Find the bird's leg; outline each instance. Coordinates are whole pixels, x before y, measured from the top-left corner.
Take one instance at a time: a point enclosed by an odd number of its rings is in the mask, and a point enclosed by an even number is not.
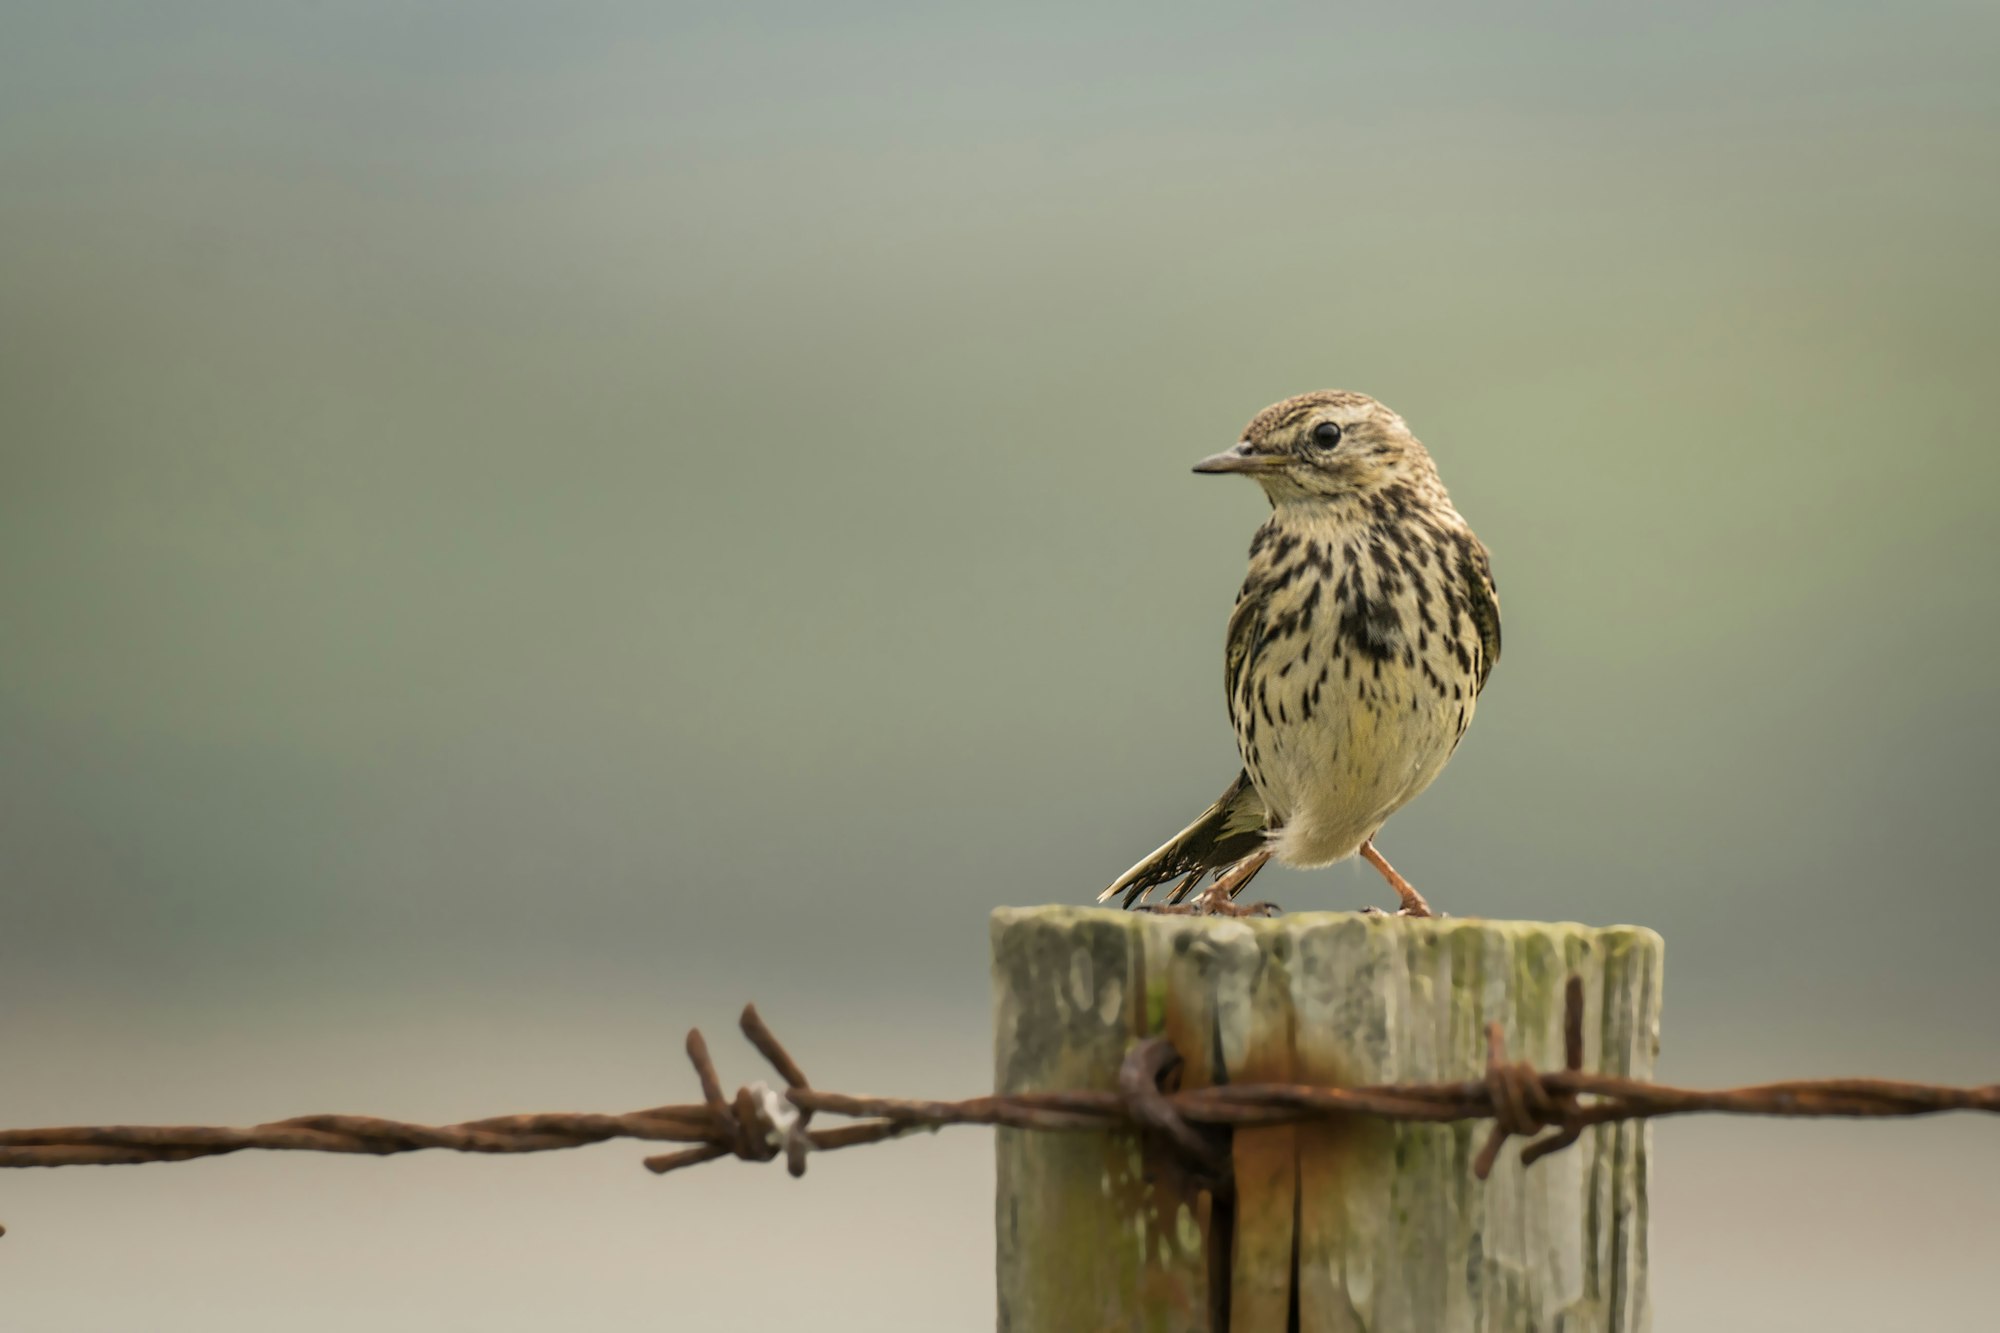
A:
[[[1257,903],[1240,907],[1233,901],[1269,860],[1272,854],[1269,849],[1260,849],[1230,866],[1215,878],[1211,884],[1196,897],[1193,904],[1196,914],[1234,916],[1275,915],[1277,909],[1270,903]]]
[[[1279,909],[1268,901],[1238,907],[1233,900],[1272,856],[1270,850],[1259,850],[1224,868],[1210,885],[1186,903],[1166,904],[1142,904],[1138,909],[1164,915],[1208,915],[1238,917],[1279,915]]]
[[[1361,844],[1360,853],[1385,879],[1398,896],[1401,904],[1398,915],[1412,917],[1431,917],[1435,915],[1429,905],[1419,892],[1395,870],[1374,846],[1371,838]]]

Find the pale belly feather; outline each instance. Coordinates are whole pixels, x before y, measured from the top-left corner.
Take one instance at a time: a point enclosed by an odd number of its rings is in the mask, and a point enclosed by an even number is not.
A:
[[[1306,721],[1276,730],[1265,743],[1255,785],[1280,823],[1271,841],[1278,860],[1301,868],[1325,865],[1352,855],[1397,810],[1420,793],[1441,773],[1460,735],[1457,707],[1428,688],[1418,672],[1397,666],[1385,666],[1380,680],[1368,679],[1366,691],[1335,686],[1331,678],[1323,688],[1320,707]]]

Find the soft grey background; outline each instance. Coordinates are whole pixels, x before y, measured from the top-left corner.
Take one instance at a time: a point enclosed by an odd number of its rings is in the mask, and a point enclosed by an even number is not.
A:
[[[984,915],[993,904],[1083,899],[1186,819],[1235,771],[1219,683],[1222,626],[1261,502],[1248,485],[1187,475],[1266,401],[1316,386],[1366,389],[1408,417],[1496,555],[1508,650],[1453,769],[1383,837],[1399,867],[1456,912],[1652,924],[1670,940],[1664,1075],[1693,1084],[1842,1072],[1981,1082],[2000,1076],[1991,841],[2000,606],[1993,384],[2000,302],[2000,19],[1987,3],[1315,7],[751,5],[109,2],[11,3],[0,29],[0,1123],[254,1120],[325,1109],[444,1119],[525,1109],[621,1109],[691,1096],[679,1034],[707,1025],[732,1083],[760,1072],[728,1033],[737,1005],[755,997],[819,1079],[848,1090],[963,1096],[988,1086]],[[527,1160],[261,1158],[0,1176],[0,1323],[23,1330],[975,1329],[991,1323],[990,1140],[969,1130],[821,1161],[804,1183],[728,1164],[657,1181],[628,1145]],[[1653,1213],[1660,1329],[1984,1328],[2000,1226],[2000,1128],[1970,1121],[1848,1126],[1698,1121],[1661,1126]],[[1261,884],[1293,908],[1385,901],[1376,878],[1353,866]]]

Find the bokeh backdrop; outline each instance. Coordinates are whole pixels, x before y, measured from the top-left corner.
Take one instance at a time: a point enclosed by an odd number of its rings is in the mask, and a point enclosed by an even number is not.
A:
[[[754,1074],[728,1024],[755,997],[818,1078],[849,1090],[961,1096],[989,1087],[985,915],[994,904],[1085,899],[1213,796],[1236,769],[1220,688],[1221,633],[1261,500],[1249,484],[1188,475],[1267,401],[1315,386],[1365,389],[1407,416],[1495,555],[1508,647],[1458,760],[1382,839],[1400,868],[1455,912],[1651,924],[1669,939],[1663,1075],[1691,1084],[1843,1072],[1980,1082],[2000,1076],[1993,842],[2000,594],[1994,388],[2000,302],[2000,10],[1974,3],[925,6],[28,0],[0,16],[0,1123],[256,1120],[325,1109],[443,1120],[522,1109],[625,1109],[689,1096],[680,1033],[707,1024],[733,1083]],[[629,1146],[518,1160],[273,1158],[0,1176],[0,1324],[22,1330],[974,1329],[991,1325],[990,1138],[971,1129],[821,1161],[804,1183],[728,1164],[657,1181]],[[1962,1120],[1867,1126],[1669,1121],[1658,1129],[1653,1231],[1659,1329],[1986,1328],[2000,1227],[2000,1129]],[[1351,866],[1261,884],[1292,908],[1384,901],[1373,874]]]

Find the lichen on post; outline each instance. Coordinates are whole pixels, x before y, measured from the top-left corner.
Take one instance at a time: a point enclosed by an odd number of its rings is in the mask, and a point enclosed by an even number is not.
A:
[[[1637,1333],[1647,1327],[1645,1207],[1650,1138],[1645,1122],[1591,1127],[1575,1146],[1524,1170],[1510,1151],[1485,1183],[1472,1176],[1485,1125],[1396,1123],[1359,1117],[1341,1122],[1238,1130],[1231,1146],[1233,1186],[1221,1188],[1130,1134],[998,1131],[998,1327],[1013,1333],[1101,1330],[1369,1333]],[[1485,1025],[1498,1021],[1514,1057],[1546,1069],[1562,1064],[1562,991],[1570,974],[1584,983],[1585,1069],[1648,1078],[1656,1058],[1662,943],[1639,928],[1312,913],[1267,920],[1195,919],[1054,907],[998,910],[993,919],[997,1091],[1115,1088],[1120,1060],[1135,1040],[1165,1032],[1183,1055],[1182,1087],[1285,1080],[1329,1086],[1478,1079],[1485,1063]]]

